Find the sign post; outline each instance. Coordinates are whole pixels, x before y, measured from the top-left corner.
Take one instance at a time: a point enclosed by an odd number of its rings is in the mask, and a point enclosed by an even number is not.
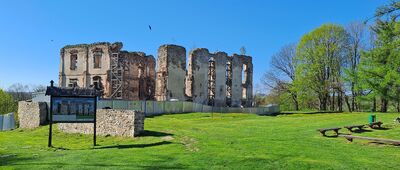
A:
[[[97,100],[100,92],[93,88],[64,87],[54,87],[54,81],[51,81],[51,86],[46,88],[46,95],[50,95],[50,104],[49,127],[49,132],[48,147],[52,147],[52,123],[94,123],[93,132],[93,145],[96,146],[96,120]]]
[[[52,117],[53,113],[52,102],[50,104],[50,108],[49,123],[49,134],[48,143],[48,147],[52,147]],[[54,81],[51,81],[51,88],[53,85]],[[52,96],[50,96],[50,101],[52,101]]]
[[[97,96],[95,99],[94,106],[95,110],[94,115],[94,121],[93,122],[94,126],[93,131],[94,129],[93,134],[94,134],[93,139],[93,146],[96,146],[96,117],[97,103]]]

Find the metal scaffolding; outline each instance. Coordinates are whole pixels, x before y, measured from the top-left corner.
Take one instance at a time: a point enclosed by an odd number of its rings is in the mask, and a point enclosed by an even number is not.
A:
[[[123,69],[119,55],[119,53],[112,53],[111,60],[111,90],[112,90],[110,98],[121,99],[122,99],[122,94],[123,76]]]
[[[216,82],[216,77],[215,62],[214,58],[210,58],[209,61],[208,79],[208,105],[214,105]]]
[[[229,60],[226,64],[226,104],[227,106],[231,106],[232,92],[232,62],[230,61]]]

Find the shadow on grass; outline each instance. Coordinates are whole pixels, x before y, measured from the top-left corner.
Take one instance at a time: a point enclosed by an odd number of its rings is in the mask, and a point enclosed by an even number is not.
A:
[[[321,137],[332,138],[338,138],[340,136],[336,135],[326,135]]]
[[[387,145],[398,147],[400,147],[400,144],[391,143],[387,143],[383,142],[371,141],[373,142],[368,142],[369,144],[382,145],[382,146]]]
[[[185,112],[183,113],[165,113],[159,114],[147,115],[144,117],[149,118],[153,118],[167,115],[171,115],[184,114],[189,114],[194,112]]]
[[[144,132],[143,132],[138,136],[143,137],[149,136],[156,137],[160,137],[169,136],[173,136],[173,134],[163,132],[159,132],[155,131],[144,130]]]
[[[50,148],[55,150],[53,151],[62,150],[70,150],[70,149],[62,147],[56,147],[52,146]]]
[[[390,128],[382,127],[378,128],[373,128],[373,130],[390,130]]]
[[[33,160],[35,158],[22,157],[18,157],[17,154],[0,154],[0,167],[2,166],[15,164],[20,162]]]
[[[176,158],[170,156],[166,156],[157,154],[152,156],[157,159],[150,159],[146,160],[146,165],[137,165],[135,166],[139,168],[137,169],[147,169],[151,170],[160,169],[188,169],[188,166],[181,163],[177,163],[176,160]],[[193,164],[189,167],[193,168]]]
[[[138,163],[132,163],[130,162],[125,164],[101,163],[75,163],[55,162],[57,163],[51,162],[22,162],[26,160],[22,160],[16,161],[5,163],[7,164],[2,164],[5,162],[1,161],[2,165],[17,166],[21,165],[24,166],[28,165],[34,169],[39,168],[34,166],[51,166],[51,169],[65,169],[63,168],[69,169],[73,167],[75,167],[72,169],[76,169],[77,165],[79,168],[77,169],[88,169],[86,168],[92,169],[96,167],[102,169],[109,169],[107,168],[116,169],[114,168],[121,169],[135,169],[135,167],[140,167],[144,169],[188,169],[183,165],[179,164],[175,165],[164,165],[165,163],[170,161],[174,159],[171,159],[167,160],[162,160],[166,162],[155,162],[154,164],[148,165],[138,165]]]
[[[121,149],[138,148],[143,148],[157,146],[168,144],[170,144],[173,142],[164,141],[160,142],[159,142],[147,144],[134,144],[124,145],[120,145],[106,146],[93,148],[96,149],[109,149],[114,148]]]
[[[351,132],[355,133],[359,133],[370,132],[374,132],[372,130],[364,129],[355,129],[357,130],[352,130]]]
[[[37,159],[36,157],[31,157],[24,155],[24,157],[20,157],[19,154],[0,154],[0,169],[3,169],[5,165],[6,168],[15,169],[27,169],[26,166],[32,169],[41,169],[43,166],[49,169],[110,169],[133,169],[137,168],[146,169],[187,169],[186,165],[175,162],[175,158],[170,156],[156,155],[154,156],[154,160],[150,159],[145,162],[134,160],[127,162],[121,162],[119,163],[111,161],[88,162],[84,163],[78,163],[71,161],[66,161],[61,158],[56,160],[52,159],[47,159],[43,156],[37,157],[41,159]],[[172,143],[168,142],[163,141],[165,142],[161,142],[150,144],[128,145],[120,145],[119,147],[123,148],[130,147],[147,147],[154,146]],[[106,148],[113,148],[113,146],[103,147]]]
[[[309,112],[284,112],[276,113],[272,114],[272,116],[285,115],[301,114],[322,114],[322,113],[326,114],[339,113],[343,113],[343,111],[311,111]]]

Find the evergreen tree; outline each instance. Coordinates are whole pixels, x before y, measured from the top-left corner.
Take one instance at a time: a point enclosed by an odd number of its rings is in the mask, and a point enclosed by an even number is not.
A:
[[[362,54],[360,66],[358,70],[361,83],[360,81],[359,87],[365,91],[369,91],[367,97],[370,99],[375,99],[379,97],[381,101],[381,112],[387,112],[388,110],[389,101],[397,102],[397,110],[400,111],[400,35],[400,24],[397,19],[398,15],[397,14],[393,14],[384,19],[378,18],[375,25],[372,29],[377,36],[374,44],[374,48],[369,51]]]

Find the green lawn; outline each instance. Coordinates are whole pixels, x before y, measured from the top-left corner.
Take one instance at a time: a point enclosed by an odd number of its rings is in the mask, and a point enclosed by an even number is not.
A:
[[[396,146],[370,143],[358,140],[352,143],[348,142],[343,138],[332,138],[322,137],[315,129],[367,123],[369,113],[350,113],[300,114],[284,115],[273,117],[248,114],[215,114],[212,119],[209,113],[195,113],[191,114],[180,114],[159,116],[146,119],[145,124],[146,133],[142,137],[134,138],[97,137],[99,146],[92,148],[92,135],[74,135],[55,132],[53,144],[56,148],[47,148],[48,126],[43,127],[33,130],[17,130],[6,132],[0,132],[0,169],[52,169],[56,168],[71,169],[174,169],[185,169],[189,168],[198,169],[336,169],[398,169],[400,165],[400,147]],[[400,140],[400,126],[394,124],[393,119],[400,115],[396,113],[388,113],[386,114],[377,114],[377,119],[385,123],[387,130],[374,130],[356,134],[357,135],[396,139]],[[347,129],[340,131],[347,133]]]

